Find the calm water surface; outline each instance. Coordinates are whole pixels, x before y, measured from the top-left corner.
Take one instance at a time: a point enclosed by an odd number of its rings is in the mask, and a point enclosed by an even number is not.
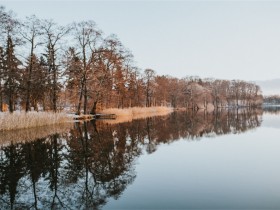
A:
[[[262,110],[239,110],[225,111],[214,114],[176,112],[164,117],[155,117],[138,120],[128,123],[113,124],[101,121],[82,123],[77,123],[71,128],[66,131],[54,131],[52,135],[47,135],[46,132],[29,131],[36,134],[36,141],[24,139],[27,134],[8,135],[2,132],[0,156],[0,209],[280,209],[280,113],[277,108]]]

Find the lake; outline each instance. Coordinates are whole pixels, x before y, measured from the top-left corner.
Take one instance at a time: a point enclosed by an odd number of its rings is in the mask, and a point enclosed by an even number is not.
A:
[[[83,122],[78,122],[73,125],[41,128],[1,133],[0,166],[0,209],[182,209],[280,209],[280,109],[275,107],[255,110],[221,110],[215,113],[195,112],[174,112],[165,116],[134,120],[133,122],[116,123],[112,120]]]

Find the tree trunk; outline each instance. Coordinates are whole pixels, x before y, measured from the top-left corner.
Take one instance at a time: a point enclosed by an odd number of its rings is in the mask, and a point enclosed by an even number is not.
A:
[[[57,101],[56,89],[57,88],[53,87],[54,88],[53,93],[53,100],[52,98],[53,106],[53,111],[56,112],[57,112],[57,103],[56,105]]]
[[[79,115],[80,115],[80,111],[82,103],[83,91],[83,85],[82,85],[80,93],[79,98],[77,109],[76,114]]]
[[[13,105],[13,100],[11,92],[10,91],[8,102],[9,100],[9,112],[12,113],[13,113],[14,110],[12,109],[14,108]]]
[[[25,110],[26,112],[30,111],[30,89],[31,83],[29,78],[29,81],[27,83],[27,90],[26,101]]]
[[[97,105],[97,101],[94,101],[92,108],[90,112],[90,114],[91,114],[95,115],[96,113]]]
[[[33,67],[33,57],[34,43],[34,39],[32,39],[31,45],[30,60],[29,68],[28,73],[27,89],[26,100],[26,105],[25,110],[26,112],[30,111],[30,94],[31,82],[31,78]]]
[[[84,114],[88,113],[87,112],[87,90],[86,83],[84,89],[85,89],[84,92]]]
[[[0,82],[0,112],[3,112],[3,98],[2,93],[1,80]]]
[[[52,98],[53,104],[53,111],[56,112],[57,112],[57,71],[54,61],[54,56],[53,58],[53,100]]]

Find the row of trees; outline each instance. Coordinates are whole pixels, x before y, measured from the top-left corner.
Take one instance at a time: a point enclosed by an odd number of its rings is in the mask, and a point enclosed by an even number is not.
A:
[[[266,104],[279,105],[280,103],[280,95],[272,95],[268,96],[265,96],[264,99],[264,103]]]
[[[210,78],[202,79],[198,77],[187,77],[180,79],[175,78],[166,76],[155,76],[154,91],[149,96],[153,96],[154,105],[170,105],[174,107],[185,107],[193,109],[213,109],[227,107],[239,107],[241,106],[254,107],[258,106],[262,104],[262,97],[260,87],[253,83],[247,82],[240,80],[222,80],[214,79]]]
[[[37,110],[41,109],[57,111],[66,107],[74,109],[78,113],[96,113],[97,109],[114,107],[121,108],[137,106],[156,106],[161,105],[177,107],[186,107],[194,109],[205,108],[213,108],[233,106],[256,106],[262,103],[262,98],[260,89],[257,85],[243,81],[232,81],[209,79],[202,79],[195,77],[188,77],[181,79],[169,76],[158,76],[153,69],[147,69],[143,72],[135,66],[131,52],[127,50],[115,35],[105,37],[93,21],[84,21],[66,26],[59,26],[51,20],[41,20],[34,16],[28,17],[24,20],[18,20],[12,12],[7,12],[4,7],[0,7],[0,99],[0,107],[3,112],[3,104],[8,104],[9,111],[12,112],[16,109],[23,109],[27,112],[33,108]]]

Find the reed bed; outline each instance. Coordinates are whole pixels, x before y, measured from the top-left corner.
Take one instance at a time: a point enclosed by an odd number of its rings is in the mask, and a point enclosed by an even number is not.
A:
[[[1,113],[0,116],[0,131],[9,130],[23,129],[27,128],[38,127],[42,126],[58,124],[68,122],[73,119],[65,114],[67,113],[63,113],[41,112],[27,112],[29,113],[21,112],[15,112],[13,113]]]
[[[161,116],[166,115],[174,111],[174,109],[170,107],[164,107],[160,106],[158,107],[136,107],[120,109],[114,108],[106,109],[101,111],[101,114],[116,114],[117,118],[116,120],[103,120],[105,121],[112,124],[116,123],[125,122],[129,122],[135,119],[148,118],[146,117]]]

